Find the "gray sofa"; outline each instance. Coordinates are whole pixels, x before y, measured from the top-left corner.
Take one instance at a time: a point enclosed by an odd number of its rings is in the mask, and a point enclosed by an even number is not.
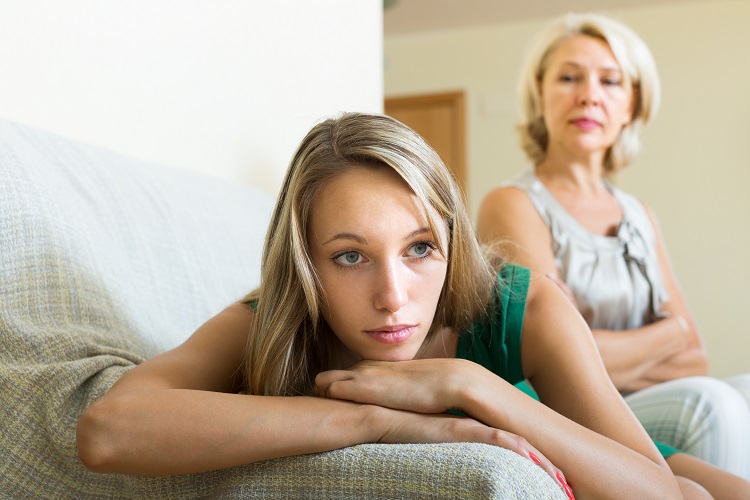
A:
[[[87,471],[76,458],[75,429],[79,415],[129,369],[149,357],[177,345],[208,318],[258,284],[261,247],[273,200],[258,190],[186,171],[149,164],[20,125],[0,120],[0,455],[0,497],[12,498],[565,498],[550,478],[530,461],[504,449],[478,444],[393,445],[367,444],[320,454],[286,458],[200,474],[155,478],[98,474]]]

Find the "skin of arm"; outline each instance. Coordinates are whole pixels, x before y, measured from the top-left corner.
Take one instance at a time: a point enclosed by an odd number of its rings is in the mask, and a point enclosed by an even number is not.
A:
[[[238,394],[244,346],[252,324],[252,310],[242,303],[227,308],[205,324],[182,345],[136,366],[119,380],[108,392],[85,411],[77,426],[77,444],[79,457],[84,465],[97,472],[134,474],[151,476],[180,474],[218,469],[279,457],[325,451],[367,442],[479,442],[498,444],[495,430],[471,419],[440,415],[426,415],[319,397],[275,397]]]
[[[619,390],[624,393],[630,393],[663,382],[690,376],[707,376],[707,360],[704,345],[684,296],[677,282],[657,219],[649,207],[644,204],[656,236],[656,248],[664,284],[670,299],[663,307],[668,317],[641,328],[628,331],[627,336],[636,335],[631,344],[643,345],[644,349],[633,350],[618,337],[618,333],[604,330],[594,330],[595,337],[606,366]],[[644,356],[650,348],[662,355]],[[673,341],[671,343],[659,344],[659,338]]]
[[[524,371],[545,404],[537,402],[481,366],[462,359],[422,359],[392,363],[368,361],[362,362],[349,369],[322,373],[316,381],[319,391],[328,397],[373,404],[417,412],[433,412],[458,409],[489,426],[522,436],[554,463],[562,469],[577,498],[680,498],[677,484],[666,463],[609,380],[585,322],[558,288],[543,276],[533,275],[524,322],[522,352]]]
[[[685,304],[684,297],[676,283],[658,226],[649,210],[657,235],[657,251],[664,278],[664,282],[671,299],[664,308],[670,317],[640,328],[623,332],[595,329],[593,334],[610,378],[621,393],[626,393],[681,376],[706,375],[705,354],[693,320]],[[559,280],[552,248],[550,232],[526,194],[517,188],[506,187],[493,190],[483,200],[478,217],[478,230],[481,241],[489,242],[498,240],[512,242],[515,246],[511,257],[513,261]]]

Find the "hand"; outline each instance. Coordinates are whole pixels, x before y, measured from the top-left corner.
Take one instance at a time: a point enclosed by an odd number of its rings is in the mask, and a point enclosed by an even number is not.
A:
[[[705,363],[705,353],[700,349],[692,348],[694,349],[687,349],[671,357],[648,371],[644,374],[644,378],[651,380],[655,383],[664,382],[680,378],[694,376],[706,376],[704,369]]]
[[[650,369],[627,385],[621,388],[620,392],[625,395],[650,387],[657,384],[685,377],[706,375],[705,366],[705,353],[700,349],[693,348],[684,350],[668,358]]]
[[[441,413],[451,409],[458,409],[462,385],[469,383],[470,377],[469,373],[479,365],[460,359],[426,359],[396,362],[374,361],[362,361],[345,370],[333,370],[320,373],[315,380],[315,387],[320,396],[421,413]]]
[[[566,481],[564,474],[524,438],[515,434],[487,426],[473,419],[453,416],[445,414],[439,415],[423,415],[409,412],[385,410],[381,413],[388,421],[387,430],[378,442],[387,443],[430,443],[453,442],[470,442],[483,443],[508,449],[525,458],[530,460],[545,471],[558,485],[569,498],[573,498],[572,491]]]
[[[690,347],[691,340],[689,327],[687,322],[681,315],[674,315],[658,321],[670,324],[670,329],[674,332],[675,344],[679,352],[684,351]]]

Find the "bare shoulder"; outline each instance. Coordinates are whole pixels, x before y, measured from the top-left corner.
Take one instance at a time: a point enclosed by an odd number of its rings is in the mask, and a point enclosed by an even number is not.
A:
[[[534,211],[533,205],[527,194],[522,190],[516,187],[510,186],[502,186],[494,189],[488,192],[484,197],[480,205],[480,216],[484,213],[490,214],[495,213],[504,213],[508,211],[516,211],[521,212],[530,211]]]
[[[484,243],[504,243],[504,250],[507,254],[508,259],[532,269],[545,272],[556,272],[550,231],[528,195],[519,188],[511,187],[501,187],[488,192],[480,206],[477,219],[477,230],[480,240]]]
[[[230,350],[242,353],[247,342],[248,336],[251,332],[255,310],[250,305],[243,303],[234,303],[224,309],[206,322],[178,348],[190,353],[224,353],[228,355]]]
[[[575,305],[565,294],[563,290],[550,277],[539,271],[532,271],[530,277],[526,309],[526,317],[532,318],[532,323],[535,318],[540,319],[553,319],[559,317],[566,317],[571,316],[575,319],[576,327],[582,326],[584,332],[588,333],[589,329]]]
[[[566,314],[575,313],[575,315],[580,315],[574,306],[555,283],[554,281],[540,272],[531,271],[526,306],[526,312],[525,316],[527,320],[531,320],[532,326],[535,319],[542,319],[560,314]]]
[[[508,186],[494,189],[485,195],[480,205],[477,220],[478,231],[481,239],[485,241],[489,241],[499,238],[508,238],[515,239],[517,228],[525,227],[527,229],[546,231],[546,227],[528,195],[518,188]]]
[[[232,392],[237,390],[242,382],[241,378],[245,347],[251,332],[254,312],[248,304],[236,303],[229,306],[211,318],[199,328],[182,344],[142,363],[123,376],[113,387],[110,392],[116,392],[137,389],[150,389],[165,388],[207,390],[221,392]]]
[[[564,293],[550,278],[539,272],[532,272],[528,291],[523,329],[523,344],[524,366],[529,368],[531,374],[536,373],[539,367],[545,364],[555,364],[563,358],[561,349],[571,352],[596,352],[596,348],[589,328],[573,303],[566,297]]]

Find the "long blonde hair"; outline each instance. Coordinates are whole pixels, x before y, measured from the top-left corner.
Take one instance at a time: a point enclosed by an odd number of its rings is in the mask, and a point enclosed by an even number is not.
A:
[[[540,86],[551,55],[562,42],[577,35],[584,35],[600,39],[608,44],[623,72],[627,83],[631,86],[634,103],[631,121],[621,131],[616,141],[606,153],[603,166],[606,174],[611,174],[631,163],[640,149],[640,131],[656,113],[660,99],[660,82],[653,56],[644,41],[633,31],[622,23],[601,15],[591,14],[569,14],[552,23],[540,33],[528,52],[526,61],[519,80],[519,97],[521,106],[522,120],[518,127],[521,145],[528,158],[537,166],[546,156],[548,141],[548,132],[542,116]]]
[[[322,290],[310,257],[307,236],[310,213],[317,194],[325,183],[354,166],[390,167],[399,174],[425,206],[432,206],[443,220],[435,221],[428,216],[430,228],[437,235],[435,223],[447,224],[449,237],[448,248],[439,248],[448,260],[447,274],[429,336],[440,326],[448,326],[460,331],[483,313],[490,296],[495,276],[493,268],[478,243],[460,191],[451,175],[435,151],[416,132],[394,119],[380,115],[349,113],[317,124],[304,138],[290,163],[267,233],[262,261],[261,286],[246,297],[256,308],[252,333],[249,337],[246,351],[245,376],[247,393],[263,395],[296,395],[310,393],[315,375],[320,371],[333,368],[339,343],[321,317]]]

